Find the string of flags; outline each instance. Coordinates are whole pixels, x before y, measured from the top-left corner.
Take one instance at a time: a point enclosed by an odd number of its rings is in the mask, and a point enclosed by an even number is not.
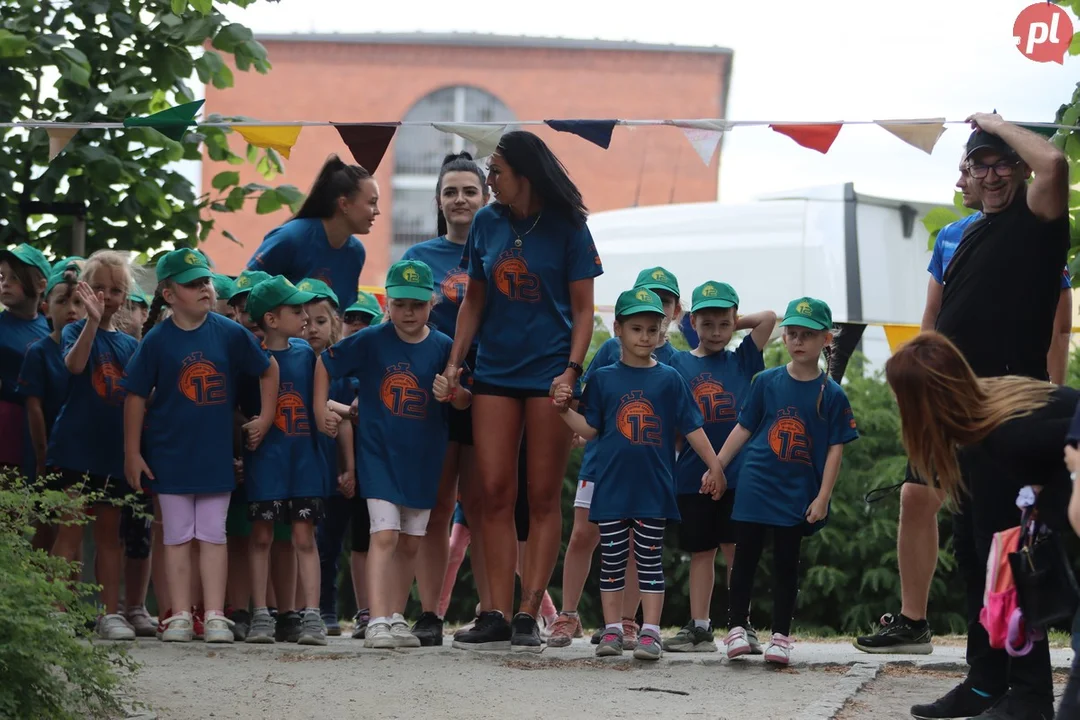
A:
[[[195,117],[205,101],[199,100],[166,109],[148,116],[127,118],[120,122],[73,123],[38,121],[0,123],[0,128],[45,129],[49,137],[50,161],[62,152],[80,129],[152,128],[175,141],[180,141],[191,127],[229,127],[255,146],[274,149],[288,158],[304,127],[318,126],[335,128],[357,162],[371,172],[376,170],[398,128],[404,126],[426,126],[461,137],[477,147],[476,158],[492,155],[503,134],[513,127],[545,125],[556,131],[574,134],[604,149],[610,148],[614,127],[669,126],[679,128],[705,165],[711,165],[724,134],[736,127],[767,126],[801,146],[824,154],[828,152],[846,125],[877,125],[908,145],[930,154],[948,124],[967,124],[963,121],[949,121],[942,117],[900,120],[805,122],[783,121],[736,121],[717,119],[563,119],[463,123],[423,121],[363,122],[303,121],[244,121],[196,122]],[[1026,122],[1019,125],[1050,138],[1057,129],[1073,130],[1074,126],[1037,122]]]

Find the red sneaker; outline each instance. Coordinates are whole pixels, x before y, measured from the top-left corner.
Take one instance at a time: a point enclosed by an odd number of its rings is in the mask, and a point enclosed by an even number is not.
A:
[[[159,612],[159,622],[156,629],[156,636],[158,640],[162,640],[162,635],[166,628],[165,620],[172,616],[173,612],[170,607],[166,612],[162,613]]]
[[[194,606],[192,610],[193,626],[195,639],[201,640],[204,639],[204,609],[200,606]]]

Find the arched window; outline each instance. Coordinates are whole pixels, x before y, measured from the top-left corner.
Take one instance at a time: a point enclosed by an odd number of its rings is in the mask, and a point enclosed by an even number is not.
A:
[[[392,212],[393,234],[390,262],[396,262],[410,245],[435,237],[436,232],[435,188],[442,159],[448,153],[466,151],[475,154],[475,146],[456,135],[442,132],[431,127],[403,125],[396,133],[392,185]],[[420,99],[405,116],[404,121],[441,122],[512,122],[515,118],[509,108],[495,96],[474,87],[456,86],[437,90]]]

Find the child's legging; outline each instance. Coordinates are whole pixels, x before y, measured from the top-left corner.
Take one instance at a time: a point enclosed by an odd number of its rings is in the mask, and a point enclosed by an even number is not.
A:
[[[640,592],[660,594],[666,590],[662,564],[663,538],[666,520],[661,519],[599,521],[601,555],[600,592],[615,592],[624,590],[626,571],[630,549],[630,531],[632,527],[635,559],[638,571]]]
[[[773,535],[773,608],[772,632],[789,636],[798,590],[798,576],[800,547],[803,536],[803,526],[781,527],[749,522],[737,522],[735,531],[736,547],[732,570],[730,587],[729,628],[739,627],[749,628],[749,612],[755,573],[764,547],[766,532],[771,530]]]

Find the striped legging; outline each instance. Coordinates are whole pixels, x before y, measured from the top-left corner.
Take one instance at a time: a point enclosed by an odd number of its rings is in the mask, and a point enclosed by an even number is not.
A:
[[[623,591],[625,584],[625,577],[630,548],[630,532],[633,528],[634,555],[639,577],[639,588],[642,593],[665,593],[665,583],[662,564],[663,540],[665,519],[599,521],[601,553],[600,591],[605,592]]]

